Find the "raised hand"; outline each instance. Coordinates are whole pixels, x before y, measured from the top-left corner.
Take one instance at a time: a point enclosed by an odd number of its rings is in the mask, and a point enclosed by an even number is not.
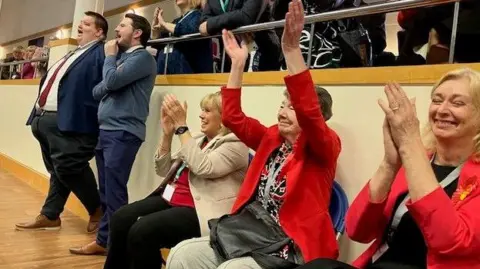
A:
[[[386,118],[390,127],[391,135],[392,139],[399,150],[401,148],[410,142],[417,142],[420,138],[420,134],[419,121],[416,112],[415,99],[410,100],[399,84],[395,83],[388,83],[385,88],[385,93],[388,99],[388,103],[382,100],[379,100],[379,104],[386,116]]]
[[[292,0],[289,4],[289,9],[286,14],[285,21],[285,25],[282,37],[282,49],[284,54],[300,48],[300,39],[302,32],[304,28],[304,12],[303,5],[301,0]]]
[[[239,46],[238,42],[232,32],[223,29],[222,33],[222,37],[224,44],[224,45],[226,52],[231,59],[232,61],[232,65],[237,65],[241,64],[244,65],[248,57],[248,48],[246,42],[242,40],[240,45]]]

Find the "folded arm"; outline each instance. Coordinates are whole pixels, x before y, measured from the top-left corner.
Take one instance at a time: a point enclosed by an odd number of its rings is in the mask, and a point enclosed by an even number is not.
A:
[[[147,52],[143,50],[139,51],[138,50],[134,52],[131,52],[135,54],[126,59],[121,65],[117,66],[116,61],[117,61],[115,56],[106,56],[103,69],[103,82],[108,92],[116,91],[130,84],[135,81],[145,77],[151,74],[152,70],[151,66],[152,56]]]
[[[103,81],[102,81],[96,85],[93,89],[93,96],[94,100],[98,101],[102,100],[103,97],[107,95],[107,89]]]

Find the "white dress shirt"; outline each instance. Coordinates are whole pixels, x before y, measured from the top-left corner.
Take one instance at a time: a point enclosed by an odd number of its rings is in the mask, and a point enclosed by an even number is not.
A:
[[[94,40],[82,46],[78,46],[76,50],[74,51],[72,56],[69,57],[65,63],[60,69],[54,81],[50,90],[45,104],[42,110],[51,111],[57,111],[58,103],[58,91],[60,82],[62,78],[65,74],[68,69],[75,60],[76,60],[92,46],[99,40]],[[58,67],[64,59],[68,54],[63,57],[52,66],[47,73],[46,78],[41,88],[41,92],[43,92],[48,84],[48,82]],[[37,108],[38,106],[38,99],[37,101]]]

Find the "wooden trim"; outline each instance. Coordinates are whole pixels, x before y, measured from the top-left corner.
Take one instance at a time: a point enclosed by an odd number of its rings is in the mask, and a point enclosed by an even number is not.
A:
[[[109,17],[124,13],[131,9],[136,9],[154,4],[158,3],[165,0],[143,0],[132,4],[123,6],[112,10],[106,11],[103,13],[104,17]]]
[[[67,38],[63,39],[53,40],[49,42],[49,46],[50,48],[59,46],[70,45],[74,45],[74,46],[78,45],[78,43],[76,39],[70,38]]]
[[[4,170],[13,175],[18,179],[22,181],[31,187],[46,195],[48,193],[49,185],[49,178],[45,175],[35,170],[4,154],[0,153],[0,169]],[[85,209],[82,204],[75,195],[70,195],[65,207],[73,213],[83,219],[88,221],[89,217],[88,213]]]
[[[475,70],[480,71],[480,63],[472,64],[457,64],[435,65],[388,67],[356,68],[344,68],[332,69],[310,70],[315,84],[336,86],[349,85],[359,86],[374,85],[382,85],[389,81],[395,81],[404,85],[430,85],[435,83],[442,76],[449,71],[460,68],[467,67]],[[158,75],[155,82],[155,86],[221,86],[225,85],[228,79],[228,74],[199,74],[177,75]],[[273,72],[249,72],[244,75],[243,85],[248,86],[284,86],[284,77],[288,74],[280,70]],[[40,81],[38,78],[31,80],[0,80],[0,85],[38,85]]]
[[[335,86],[342,85],[382,85],[389,81],[396,81],[401,84],[412,85],[433,84],[443,75],[449,71],[463,67],[468,67],[480,71],[480,62],[473,64],[457,64],[435,65],[388,67],[356,68],[342,68],[332,69],[310,70],[315,84]],[[196,74],[192,75],[159,75],[157,76],[155,85],[169,85],[174,86],[178,85],[211,86],[217,86],[226,85],[228,78],[228,74]],[[280,71],[276,72],[249,72],[244,75],[243,85],[252,86],[260,85],[264,86],[269,85],[284,85],[284,78],[288,72]]]
[[[20,80],[0,80],[0,86],[7,85],[39,85],[40,81],[40,79],[22,79]]]
[[[73,24],[71,23],[67,23],[69,24],[66,24],[48,29],[41,32],[38,32],[28,36],[20,38],[11,41],[5,42],[7,43],[0,44],[0,46],[8,46],[13,44],[22,42],[26,41],[40,37],[45,36],[49,34],[53,33],[59,30],[59,29],[72,28]]]

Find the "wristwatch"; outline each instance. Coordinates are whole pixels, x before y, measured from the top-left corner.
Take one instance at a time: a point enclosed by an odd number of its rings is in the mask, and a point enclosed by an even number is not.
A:
[[[189,130],[190,129],[186,126],[180,126],[182,127],[178,127],[175,131],[175,135],[179,135],[183,134]]]

